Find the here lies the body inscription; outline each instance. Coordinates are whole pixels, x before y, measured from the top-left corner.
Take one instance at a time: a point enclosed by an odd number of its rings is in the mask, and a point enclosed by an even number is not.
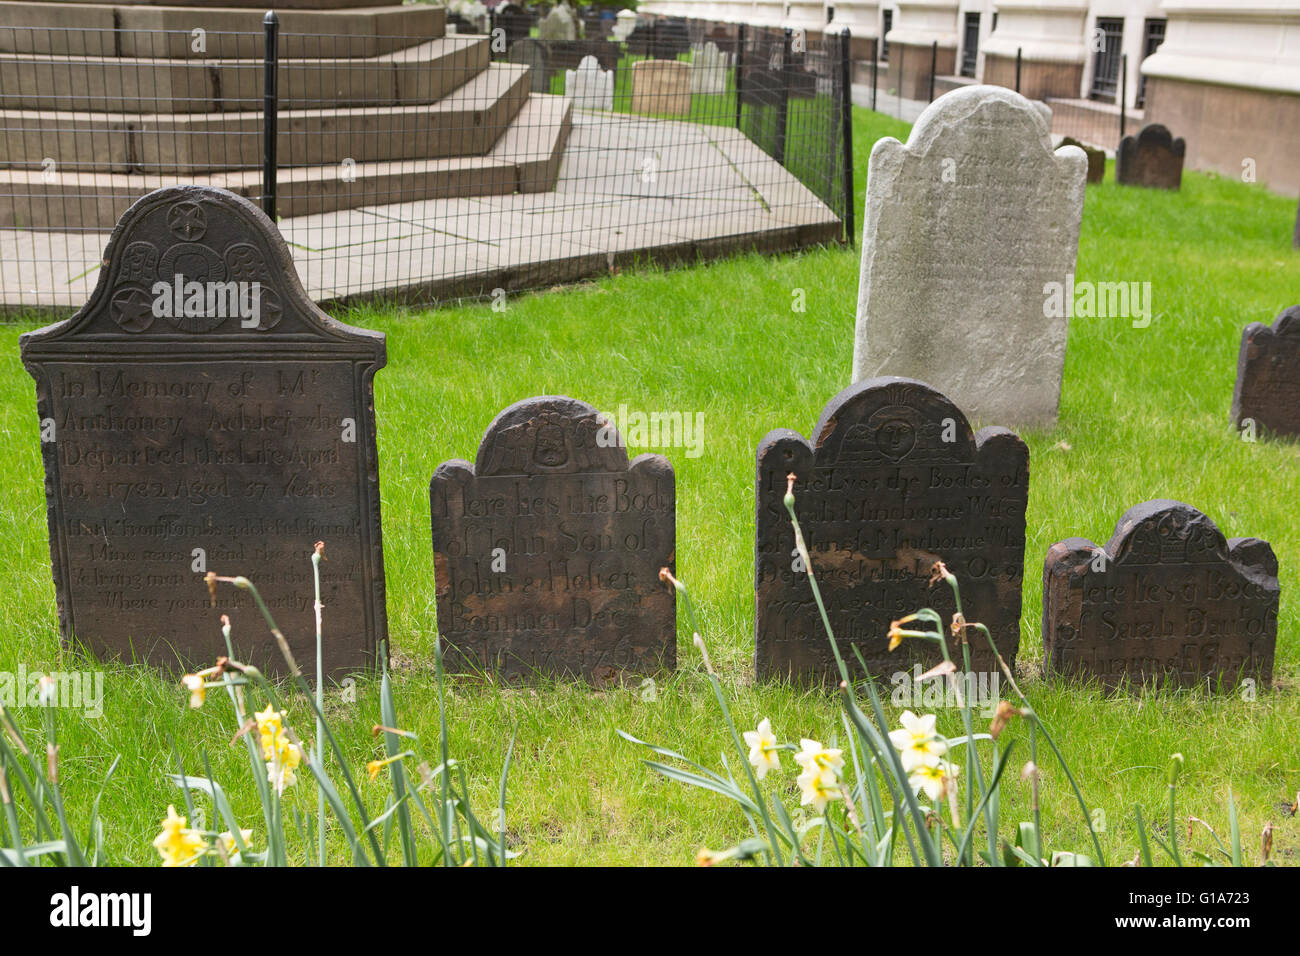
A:
[[[772,431],[760,443],[757,456],[756,668],[759,678],[838,678],[806,573],[795,560],[793,529],[783,502],[789,472],[795,474],[796,510],[840,652],[857,672],[852,646],[858,647],[872,674],[883,676],[939,661],[938,649],[928,642],[910,641],[891,654],[887,639],[891,621],[924,607],[933,607],[949,622],[956,606],[948,586],[930,584],[934,562],[942,560],[959,579],[966,619],[986,624],[1007,663],[1013,663],[1018,649],[1028,484],[1028,448],[1018,435],[992,426],[974,435],[964,414],[942,394],[915,380],[890,377],[863,381],[841,392],[827,405],[809,441],[789,430]],[[979,671],[997,667],[985,641],[971,634],[972,666]]]
[[[581,677],[602,684],[626,673],[650,674],[675,666],[675,594],[659,577],[660,569],[675,567],[675,481],[671,465],[662,455],[642,455],[630,462],[615,430],[590,405],[568,398],[547,396],[518,402],[497,415],[480,443],[475,465],[458,459],[441,464],[431,481],[430,492],[438,625],[449,671],[494,670],[509,678],[544,674]]]
[[[245,576],[257,585],[306,674],[315,671],[314,587],[309,559],[317,540],[326,542],[321,599],[327,609],[325,671],[334,676],[370,666],[386,627],[372,377],[387,361],[383,335],[336,323],[308,300],[276,228],[255,205],[226,191],[179,186],[151,193],[130,208],[114,231],[96,292],[76,316],[22,337],[22,359],[37,385],[53,568],[62,632],[104,655],[139,659],[165,667],[209,665],[226,651],[216,615],[229,614],[237,656],[275,672],[284,661],[248,593],[219,589],[213,607],[203,572]]]
[[[1043,639],[1047,670],[1098,680],[1104,686],[1162,684],[1185,687],[1204,682],[1217,689],[1221,677],[1228,689],[1245,676],[1269,683],[1272,675],[1280,591],[1277,560],[1269,543],[1252,537],[1227,540],[1212,520],[1191,506],[1172,500],[1155,500],[1131,507],[1120,519],[1105,549],[1084,538],[1069,538],[1048,550],[1044,571]]]

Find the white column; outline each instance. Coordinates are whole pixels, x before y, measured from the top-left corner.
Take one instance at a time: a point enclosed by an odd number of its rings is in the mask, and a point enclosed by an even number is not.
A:
[[[1166,39],[1159,49],[1141,65],[1146,77],[1162,77],[1175,80],[1293,94],[1300,93],[1300,0],[1240,0],[1236,3],[1206,0],[1168,0],[1162,5],[1168,20]]]
[[[847,27],[854,39],[874,39],[879,37],[881,17],[879,0],[833,0],[834,16],[824,29],[828,33],[840,33]]]
[[[1044,62],[1082,63],[1085,58],[1085,22],[1088,12],[1087,3],[1080,0],[998,0],[996,7],[998,14],[997,26],[983,45],[983,53],[1014,59],[1019,49],[1023,59]]]
[[[891,30],[887,38],[888,42],[928,47],[937,42],[940,48],[956,49],[958,45],[958,0],[897,0],[896,11]]]

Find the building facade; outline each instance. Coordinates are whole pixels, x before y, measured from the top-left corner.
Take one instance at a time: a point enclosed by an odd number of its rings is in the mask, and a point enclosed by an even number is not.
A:
[[[869,57],[877,40],[884,85],[907,98],[926,99],[933,64],[940,92],[962,82],[982,82],[1015,87],[1033,99],[1076,100],[1088,108],[1141,110],[1143,122],[1161,122],[1186,140],[1188,165],[1261,182],[1285,194],[1300,192],[1300,64],[1300,0],[823,0],[644,0],[640,12],[695,19],[816,30],[851,30],[855,58]]]

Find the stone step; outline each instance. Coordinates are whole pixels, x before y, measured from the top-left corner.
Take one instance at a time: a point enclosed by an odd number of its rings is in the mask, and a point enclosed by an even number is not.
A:
[[[202,175],[222,170],[261,167],[263,114],[258,112],[153,115],[0,109],[0,124],[7,132],[0,140],[0,166],[63,170],[67,172],[146,172],[162,174]],[[493,62],[486,70],[430,105],[334,108],[280,111],[277,153],[281,165],[336,165],[406,159],[428,159],[487,153],[528,99],[528,66]]]
[[[260,109],[263,101],[264,70],[262,59],[194,60],[125,57],[92,57],[0,53],[0,108],[135,113],[191,113],[234,112]],[[431,103],[486,69],[491,58],[487,36],[448,36],[365,59],[293,59],[280,61],[277,82],[281,110],[319,107]]]
[[[0,52],[97,56],[186,58],[261,58],[264,51],[262,17],[267,5],[277,8],[281,32],[277,52],[282,59],[332,57],[371,57],[445,35],[446,9],[426,4],[403,5],[394,2],[338,3],[338,9],[284,9],[285,5],[259,0],[254,10],[228,1],[199,6],[182,2],[156,5],[123,5],[80,3],[71,11],[66,2],[17,2],[0,0]],[[196,30],[204,31],[200,50],[196,48]]]
[[[531,96],[487,155],[363,163],[350,170],[351,178],[344,179],[335,167],[297,167],[280,170],[277,177],[277,212],[288,218],[353,208],[446,198],[549,191],[554,187],[571,124],[570,102],[566,97],[538,94]],[[177,177],[155,174],[67,172],[48,178],[39,170],[0,170],[0,228],[51,229],[110,229],[131,203],[152,190],[177,183]],[[219,186],[256,200],[262,191],[261,171],[252,169],[185,178],[183,182]]]

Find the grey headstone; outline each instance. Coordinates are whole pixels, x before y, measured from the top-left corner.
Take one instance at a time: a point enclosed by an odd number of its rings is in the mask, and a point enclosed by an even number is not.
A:
[[[905,145],[890,137],[878,141],[872,150],[868,176],[853,373],[853,381],[888,374],[917,378],[940,388],[976,422],[1048,427],[1056,422],[1067,338],[1066,316],[1047,317],[1047,283],[1064,283],[1074,271],[1085,187],[1086,156],[1075,147],[1052,152],[1048,127],[1031,101],[1003,87],[973,86],[947,93],[924,110]]]

